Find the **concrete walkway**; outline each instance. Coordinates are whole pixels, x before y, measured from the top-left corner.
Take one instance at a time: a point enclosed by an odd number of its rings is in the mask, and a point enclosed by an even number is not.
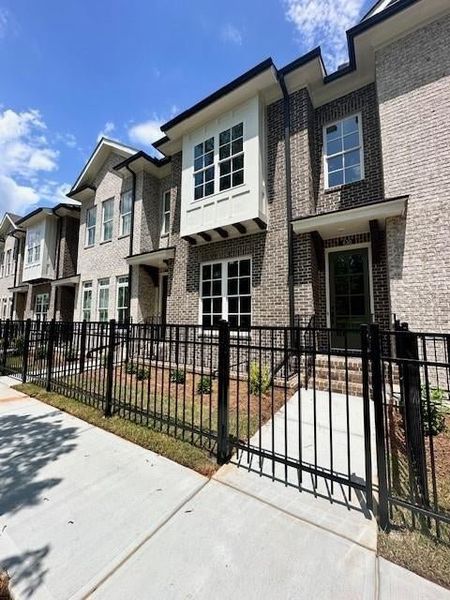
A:
[[[355,512],[364,525],[346,527],[343,515],[339,528],[333,530],[329,503],[228,464],[211,481],[185,468],[35,400],[17,394],[7,387],[8,380],[0,377],[0,565],[7,567],[12,576],[16,598],[58,600],[89,598],[119,600],[228,598],[234,596],[246,598],[395,599],[400,598],[437,600],[450,598],[449,592],[375,556],[371,522],[361,513]]]

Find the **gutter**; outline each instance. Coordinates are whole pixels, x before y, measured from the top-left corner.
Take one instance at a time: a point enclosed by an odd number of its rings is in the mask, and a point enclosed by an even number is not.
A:
[[[284,118],[285,165],[286,206],[287,210],[287,232],[288,254],[288,290],[289,312],[289,326],[294,328],[295,324],[294,274],[293,239],[293,232],[292,221],[293,217],[292,204],[291,147],[290,140],[291,135],[290,116],[290,100],[283,73],[277,70],[277,77],[283,96]]]
[[[129,164],[124,164],[125,167],[132,177],[132,204],[131,217],[130,232],[129,253],[130,257],[133,253],[134,232],[135,210],[136,188],[136,173],[130,168]],[[129,265],[128,282],[128,322],[132,321],[131,320],[131,302],[132,280],[132,265]]]

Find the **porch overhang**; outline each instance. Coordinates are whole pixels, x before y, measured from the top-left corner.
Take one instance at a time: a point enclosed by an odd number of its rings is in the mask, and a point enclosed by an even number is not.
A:
[[[52,281],[51,283],[52,287],[74,287],[79,283],[80,279],[80,275],[78,274],[73,276],[61,278]]]
[[[166,261],[174,258],[175,254],[175,247],[168,247],[165,248],[129,256],[125,259],[128,265],[132,266],[137,265],[150,266],[159,269],[166,267]]]
[[[316,232],[320,235],[322,239],[327,239],[361,233],[370,232],[375,221],[380,229],[384,229],[386,219],[389,218],[403,215],[406,209],[408,196],[403,196],[377,202],[354,208],[339,210],[326,213],[299,218],[292,221],[293,231],[297,234],[302,234]]]
[[[18,294],[22,293],[25,294],[28,292],[28,288],[29,288],[28,284],[25,284],[17,286],[8,288],[8,290],[14,294],[16,293]]]

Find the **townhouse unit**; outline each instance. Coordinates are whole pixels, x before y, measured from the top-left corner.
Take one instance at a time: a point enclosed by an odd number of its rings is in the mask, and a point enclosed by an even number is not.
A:
[[[20,320],[30,318],[38,320],[53,318],[72,321],[74,308],[76,277],[76,265],[79,231],[79,208],[76,204],[62,203],[52,208],[39,208],[15,221],[15,227],[10,236],[17,240],[17,259],[15,264],[14,283],[9,289],[13,297],[13,317]]]
[[[164,136],[154,145],[164,157],[159,159],[114,140],[101,138],[68,195],[73,203],[38,209],[22,218],[6,213],[1,225],[0,316],[86,320],[147,322],[156,319],[176,323],[213,324],[225,317],[232,326],[308,324],[313,318],[319,327],[355,328],[374,320],[387,327],[396,315],[418,329],[448,330],[450,262],[448,247],[449,168],[450,56],[447,47],[450,31],[450,8],[445,0],[385,0],[377,3],[361,22],[348,32],[349,62],[333,74],[327,74],[318,48],[278,70],[269,58],[162,126]],[[332,346],[358,346],[358,336],[344,338],[335,331]]]
[[[13,299],[13,295],[10,289],[14,284],[18,251],[18,240],[10,234],[14,233],[16,223],[21,217],[12,213],[5,213],[0,226],[0,319],[12,318]]]

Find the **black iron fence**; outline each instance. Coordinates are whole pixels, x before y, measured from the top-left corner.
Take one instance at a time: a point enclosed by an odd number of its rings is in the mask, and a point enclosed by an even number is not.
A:
[[[363,510],[372,508],[372,451],[378,462],[378,517],[383,528],[396,521],[401,511],[409,515],[412,525],[424,520],[440,534],[450,521],[449,418],[445,411],[449,398],[449,335],[414,333],[399,324],[391,331],[380,331],[377,325],[363,326],[360,331],[338,331],[317,327],[311,317],[293,327],[256,327],[232,330],[224,320],[214,327],[169,324],[156,321],[144,324],[77,322],[0,321],[0,366],[3,373],[65,395],[102,410],[108,416],[116,415],[207,449],[221,464],[231,459],[275,480],[335,498],[346,489],[345,503],[357,499]],[[341,348],[335,348],[335,339],[340,338]]]

